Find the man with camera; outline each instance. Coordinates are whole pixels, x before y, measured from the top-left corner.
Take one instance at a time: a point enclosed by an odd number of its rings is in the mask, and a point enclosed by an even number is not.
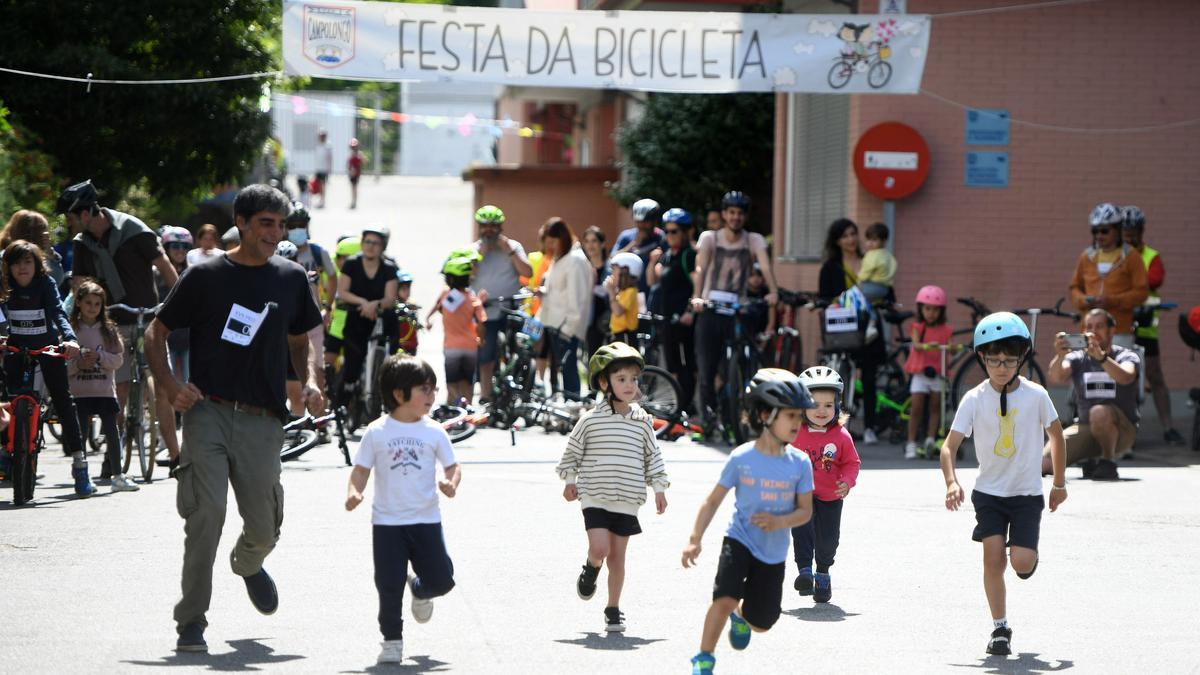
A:
[[[1119,480],[1115,459],[1132,448],[1135,440],[1138,420],[1137,383],[1140,360],[1137,352],[1111,343],[1116,322],[1113,316],[1104,309],[1096,308],[1087,313],[1084,320],[1085,334],[1058,333],[1055,342],[1055,353],[1047,372],[1048,385],[1061,385],[1072,381],[1078,418],[1064,433],[1068,466],[1080,461],[1085,477],[1095,480]],[[1051,469],[1048,445],[1044,451],[1043,474],[1048,474]]]

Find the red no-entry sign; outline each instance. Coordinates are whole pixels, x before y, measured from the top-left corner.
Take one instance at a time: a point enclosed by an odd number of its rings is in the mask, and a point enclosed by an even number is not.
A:
[[[861,136],[854,149],[853,164],[856,177],[866,190],[881,199],[894,200],[907,197],[920,188],[928,176],[930,161],[928,146],[916,130],[900,122],[885,122],[872,127]]]

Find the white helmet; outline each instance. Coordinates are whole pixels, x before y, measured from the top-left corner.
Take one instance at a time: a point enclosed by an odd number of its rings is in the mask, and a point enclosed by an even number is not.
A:
[[[1111,203],[1101,203],[1094,207],[1089,217],[1090,227],[1095,228],[1105,226],[1122,225],[1124,221],[1124,216],[1120,208]]]
[[[631,210],[634,221],[647,221],[652,220],[652,214],[657,211],[660,207],[659,203],[652,199],[645,198],[639,200],[634,203]]]
[[[842,377],[834,370],[825,366],[813,366],[802,372],[799,376],[800,381],[806,386],[809,391],[820,389],[833,389],[839,393],[843,392],[844,386]]]
[[[290,241],[286,240],[281,240],[277,245],[275,254],[289,260],[296,260],[298,253],[298,249],[296,245]]]
[[[610,264],[614,267],[619,266],[627,268],[633,278],[640,279],[644,268],[644,264],[642,260],[638,255],[631,252],[623,252],[617,254],[610,259]]]

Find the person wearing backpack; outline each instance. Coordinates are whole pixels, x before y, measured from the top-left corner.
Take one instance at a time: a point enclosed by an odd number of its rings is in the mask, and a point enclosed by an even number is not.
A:
[[[673,208],[664,213],[662,221],[668,246],[666,250],[654,249],[649,254],[649,268],[646,273],[647,283],[654,287],[652,294],[652,311],[665,317],[662,343],[667,369],[681,385],[685,411],[695,413],[693,401],[695,391],[694,334],[693,329],[694,317],[689,301],[694,294],[692,275],[696,268],[696,252],[691,245],[692,218],[689,212],[680,208]]]

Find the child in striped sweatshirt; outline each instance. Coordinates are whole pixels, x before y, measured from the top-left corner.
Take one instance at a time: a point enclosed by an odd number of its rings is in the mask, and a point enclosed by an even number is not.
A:
[[[654,434],[651,416],[634,402],[640,393],[638,379],[644,366],[643,357],[637,349],[624,343],[617,342],[599,348],[589,361],[589,381],[591,388],[605,392],[605,399],[577,424],[570,435],[566,449],[556,470],[567,483],[563,493],[566,500],[581,502],[588,543],[587,559],[576,585],[578,596],[587,601],[594,595],[601,565],[608,563],[608,601],[604,612],[607,632],[625,631],[624,615],[618,608],[624,580],[626,553],[629,537],[642,532],[636,514],[646,499],[646,484],[653,487],[657,513],[662,515],[667,505],[665,490],[669,485],[663,461]]]

